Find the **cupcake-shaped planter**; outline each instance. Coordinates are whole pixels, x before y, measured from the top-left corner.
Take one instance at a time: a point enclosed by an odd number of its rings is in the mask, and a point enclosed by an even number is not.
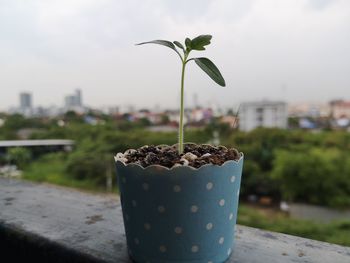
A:
[[[121,201],[129,255],[134,262],[149,262],[153,263],[180,262],[192,263],[209,262],[215,263],[227,260],[233,250],[235,225],[236,221],[243,161],[243,153],[238,160],[230,160],[220,165],[209,164],[196,168],[189,166],[178,166],[170,168],[158,165],[152,165],[145,168],[138,164],[126,163],[121,159],[116,159],[117,176],[121,197]]]

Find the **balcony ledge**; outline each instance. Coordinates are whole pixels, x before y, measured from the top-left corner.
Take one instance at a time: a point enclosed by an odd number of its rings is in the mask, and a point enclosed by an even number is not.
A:
[[[34,260],[34,262],[94,262],[98,263],[117,262],[131,262],[128,258],[123,224],[120,204],[116,196],[97,195],[44,184],[35,184],[19,180],[0,178],[0,249],[2,258],[13,258],[12,262]],[[288,235],[261,230],[238,225],[236,233],[236,241],[234,252],[228,262],[252,263],[259,262],[279,263],[284,262],[321,262],[350,263],[350,248]]]

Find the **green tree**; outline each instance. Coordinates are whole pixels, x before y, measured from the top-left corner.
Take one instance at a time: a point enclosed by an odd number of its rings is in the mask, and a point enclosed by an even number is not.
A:
[[[6,155],[6,159],[11,163],[16,165],[21,169],[22,169],[30,162],[32,155],[31,157],[31,153],[28,149],[21,147],[16,147],[14,148],[10,148],[7,153]]]
[[[95,185],[100,186],[105,184],[106,180],[106,174],[109,163],[113,160],[112,156],[107,157],[107,156],[94,153],[93,151],[88,153],[79,151],[70,155],[65,165],[65,170],[68,175],[73,177],[74,179],[83,181],[85,180],[93,182]]]
[[[307,151],[299,152],[293,152],[282,150],[276,151],[276,158],[274,162],[274,167],[271,173],[271,177],[279,182],[281,189],[282,196],[288,200],[305,202],[324,205],[342,207],[350,205],[350,181],[348,177],[350,170],[350,157],[338,149],[311,148]]]
[[[162,116],[161,114],[161,124],[165,125],[169,123],[170,123],[170,119],[168,115],[167,114],[163,114]]]

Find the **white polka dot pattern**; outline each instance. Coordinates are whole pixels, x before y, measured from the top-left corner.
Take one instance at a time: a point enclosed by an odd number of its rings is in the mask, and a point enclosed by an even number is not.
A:
[[[181,234],[182,232],[182,228],[180,227],[176,227],[175,226],[174,231],[176,234]]]
[[[212,223],[208,223],[206,226],[207,231],[208,230],[211,230],[213,228],[213,224]]]
[[[179,185],[175,185],[173,188],[173,191],[179,193],[177,192],[181,192],[181,187]]]
[[[160,252],[165,253],[167,250],[166,246],[162,245],[159,247]]]
[[[133,259],[145,262],[153,262],[152,258],[160,261],[164,259],[175,260],[174,255],[180,255],[185,261],[195,257],[201,258],[201,262],[213,263],[221,262],[232,253],[231,248],[234,237],[237,202],[240,192],[239,186],[240,180],[240,174],[234,172],[239,168],[221,173],[209,167],[203,170],[203,176],[193,176],[191,172],[182,169],[174,169],[168,174],[173,176],[163,176],[164,169],[157,171],[153,169],[145,170],[133,169],[138,173],[129,175],[135,171],[128,171],[123,165],[123,171],[119,173],[121,193],[123,197],[122,205],[129,249],[133,251]],[[142,251],[148,251],[147,257]],[[187,177],[182,179],[183,174]],[[153,175],[147,177],[143,175]]]
[[[190,210],[191,210],[192,213],[197,213],[199,208],[197,207],[199,206],[193,205],[192,205]]]
[[[212,182],[208,182],[206,186],[207,190],[211,190],[213,187],[213,183]]]
[[[197,253],[199,250],[199,246],[198,245],[194,245],[191,247],[191,251],[194,253]]]
[[[163,206],[158,206],[158,208],[157,208],[159,213],[164,213],[165,211],[165,207]]]

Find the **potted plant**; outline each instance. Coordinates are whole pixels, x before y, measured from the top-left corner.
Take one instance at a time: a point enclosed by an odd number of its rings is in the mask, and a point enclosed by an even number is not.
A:
[[[118,153],[115,158],[116,162],[117,178],[121,196],[121,200],[129,257],[136,262],[184,262],[188,263],[207,262],[224,262],[231,254],[233,245],[243,161],[243,154],[234,149],[228,149],[223,146],[200,145],[183,143],[184,87],[185,68],[188,62],[193,61],[219,85],[225,86],[225,81],[218,69],[208,58],[201,57],[195,58],[189,58],[190,52],[194,50],[202,51],[209,44],[212,37],[208,35],[201,35],[193,39],[186,38],[184,45],[177,41],[158,40],[137,44],[141,45],[151,43],[165,46],[175,51],[181,60],[182,67],[181,84],[181,97],[178,144],[171,146],[164,145],[154,146],[144,146],[138,149],[130,149],[123,153]]]

